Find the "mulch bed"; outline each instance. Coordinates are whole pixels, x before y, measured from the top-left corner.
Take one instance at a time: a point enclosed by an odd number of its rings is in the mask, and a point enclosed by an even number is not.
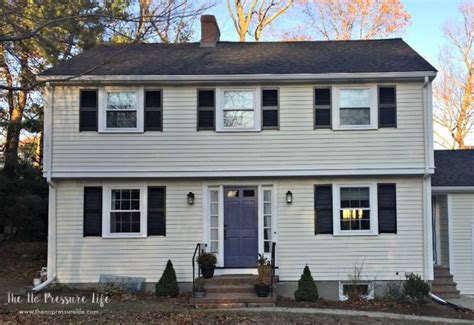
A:
[[[17,280],[24,281],[29,284],[30,284],[35,276],[37,271],[40,271],[41,267],[47,265],[47,242],[0,242],[0,259],[2,266],[0,269],[0,279]]]
[[[282,307],[316,308],[335,309],[382,312],[422,316],[451,318],[460,319],[474,320],[474,312],[470,311],[467,312],[457,311],[449,307],[441,305],[431,301],[423,304],[398,303],[379,299],[375,299],[368,301],[363,300],[361,301],[330,301],[321,299],[315,302],[299,302],[288,299],[282,298],[278,301],[277,306]]]

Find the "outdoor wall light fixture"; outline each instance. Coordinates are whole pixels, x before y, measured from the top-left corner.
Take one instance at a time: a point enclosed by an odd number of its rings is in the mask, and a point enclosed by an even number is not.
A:
[[[193,205],[194,204],[194,200],[195,196],[193,192],[189,192],[187,195],[187,202],[189,205]]]
[[[289,205],[290,204],[293,202],[293,195],[291,191],[288,191],[286,194],[286,201]]]

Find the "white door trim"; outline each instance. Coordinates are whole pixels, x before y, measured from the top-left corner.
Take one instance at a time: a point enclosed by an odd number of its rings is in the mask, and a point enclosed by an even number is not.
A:
[[[277,241],[277,212],[278,208],[277,195],[277,187],[275,183],[269,183],[254,181],[230,181],[217,183],[211,182],[204,182],[202,186],[203,195],[202,214],[203,236],[202,241],[207,244],[207,250],[210,251],[210,190],[215,189],[219,189],[218,228],[218,237],[219,241],[217,258],[218,262],[216,266],[219,268],[224,268],[224,218],[224,187],[243,187],[247,186],[252,187],[257,187],[257,200],[258,210],[257,214],[258,220],[258,253],[264,252],[263,227],[263,190],[266,188],[271,188],[272,192],[272,241]],[[217,269],[215,274],[229,274],[228,270],[232,270],[231,274],[248,274],[257,270],[252,268],[244,268],[244,269],[227,269],[223,270]],[[265,255],[270,258],[269,254]],[[275,257],[277,261],[277,253]]]

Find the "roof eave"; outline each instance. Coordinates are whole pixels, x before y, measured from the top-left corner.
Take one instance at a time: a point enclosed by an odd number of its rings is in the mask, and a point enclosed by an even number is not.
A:
[[[351,81],[363,79],[364,80],[381,80],[385,79],[389,80],[400,79],[422,79],[428,76],[432,81],[436,76],[436,71],[415,71],[411,72],[378,72],[348,73],[294,74],[231,74],[209,75],[84,75],[80,76],[70,75],[38,75],[37,80],[44,82],[60,83],[79,82],[177,82],[181,83],[192,82],[257,82],[261,81],[284,82],[300,81],[307,82],[322,82],[330,80]]]

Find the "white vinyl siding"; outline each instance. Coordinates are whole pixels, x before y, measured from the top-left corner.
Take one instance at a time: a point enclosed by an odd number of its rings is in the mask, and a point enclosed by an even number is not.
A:
[[[348,274],[353,273],[355,265],[363,266],[363,280],[404,280],[406,272],[414,272],[423,276],[424,272],[424,255],[425,249],[423,239],[422,190],[422,177],[390,177],[364,178],[362,182],[389,183],[396,183],[397,193],[397,234],[380,234],[376,236],[334,236],[330,234],[314,234],[314,185],[321,184],[332,184],[356,181],[352,178],[337,178],[321,177],[316,179],[307,178],[299,180],[287,180],[279,182],[278,205],[278,238],[277,249],[279,260],[279,271],[280,281],[298,281],[305,265],[309,266],[315,280],[327,281],[334,280],[348,280]],[[293,203],[288,205],[285,201],[285,193],[289,189],[293,194]]]
[[[179,281],[191,281],[192,275],[191,260],[196,244],[202,240],[202,206],[201,183],[190,181],[183,182],[173,181],[150,181],[141,183],[147,186],[166,186],[166,236],[151,236],[144,238],[119,238],[83,237],[83,186],[135,186],[138,181],[133,182],[123,181],[118,182],[82,181],[64,181],[57,182],[57,276],[59,281],[65,283],[85,283],[98,282],[100,274],[110,274],[141,277],[145,277],[147,282],[156,282],[162,274],[168,258],[172,261]],[[187,204],[187,194],[190,190],[195,194],[195,201],[193,205]]]
[[[315,280],[347,280],[347,275],[356,263],[364,264],[364,280],[384,280],[403,279],[405,272],[423,273],[423,256],[422,177],[383,177],[363,179],[367,182],[397,183],[397,193],[398,233],[369,236],[339,237],[331,235],[314,235],[314,185],[353,182],[359,180],[352,178],[321,178],[264,179],[261,184],[274,184],[273,193],[272,211],[279,216],[272,220],[273,239],[277,242],[276,250],[278,270],[281,281],[298,281],[305,265],[309,264]],[[152,236],[144,238],[119,238],[83,237],[83,186],[119,186],[123,187],[136,185],[138,181],[82,181],[61,180],[57,181],[57,275],[60,283],[84,283],[97,282],[101,274],[108,274],[145,277],[147,282],[156,282],[161,275],[168,259],[172,260],[179,282],[192,281],[191,259],[196,243],[204,241],[209,227],[204,225],[203,208],[204,194],[209,180],[157,180],[142,181],[143,186],[166,186],[166,236]],[[190,190],[196,195],[194,205],[187,204],[186,195]],[[293,204],[286,204],[285,194],[290,189],[293,193]],[[236,178],[218,180],[221,185],[235,184]],[[238,179],[239,183],[255,184],[255,179]]]
[[[283,85],[279,87],[280,130],[268,130],[264,132],[221,132],[196,132],[197,86],[163,87],[163,132],[105,134],[93,132],[79,132],[79,87],[56,87],[54,94],[52,157],[52,176],[80,176],[86,173],[96,172],[96,177],[101,177],[108,173],[168,173],[173,176],[190,174],[224,172],[227,176],[236,171],[265,171],[272,174],[277,170],[288,171],[289,166],[294,170],[312,170],[316,174],[322,171],[330,173],[336,170],[354,171],[376,169],[380,171],[398,168],[407,170],[424,168],[424,148],[422,96],[422,83],[401,83],[396,85],[397,93],[397,128],[388,128],[373,130],[334,131],[330,129],[313,129],[313,98],[314,84],[300,85]]]
[[[454,280],[457,284],[457,289],[460,290],[461,294],[474,295],[474,240],[473,236],[474,218],[474,193],[450,193],[448,196],[448,211],[451,224],[451,234],[450,261],[451,261],[450,270],[454,277]]]

